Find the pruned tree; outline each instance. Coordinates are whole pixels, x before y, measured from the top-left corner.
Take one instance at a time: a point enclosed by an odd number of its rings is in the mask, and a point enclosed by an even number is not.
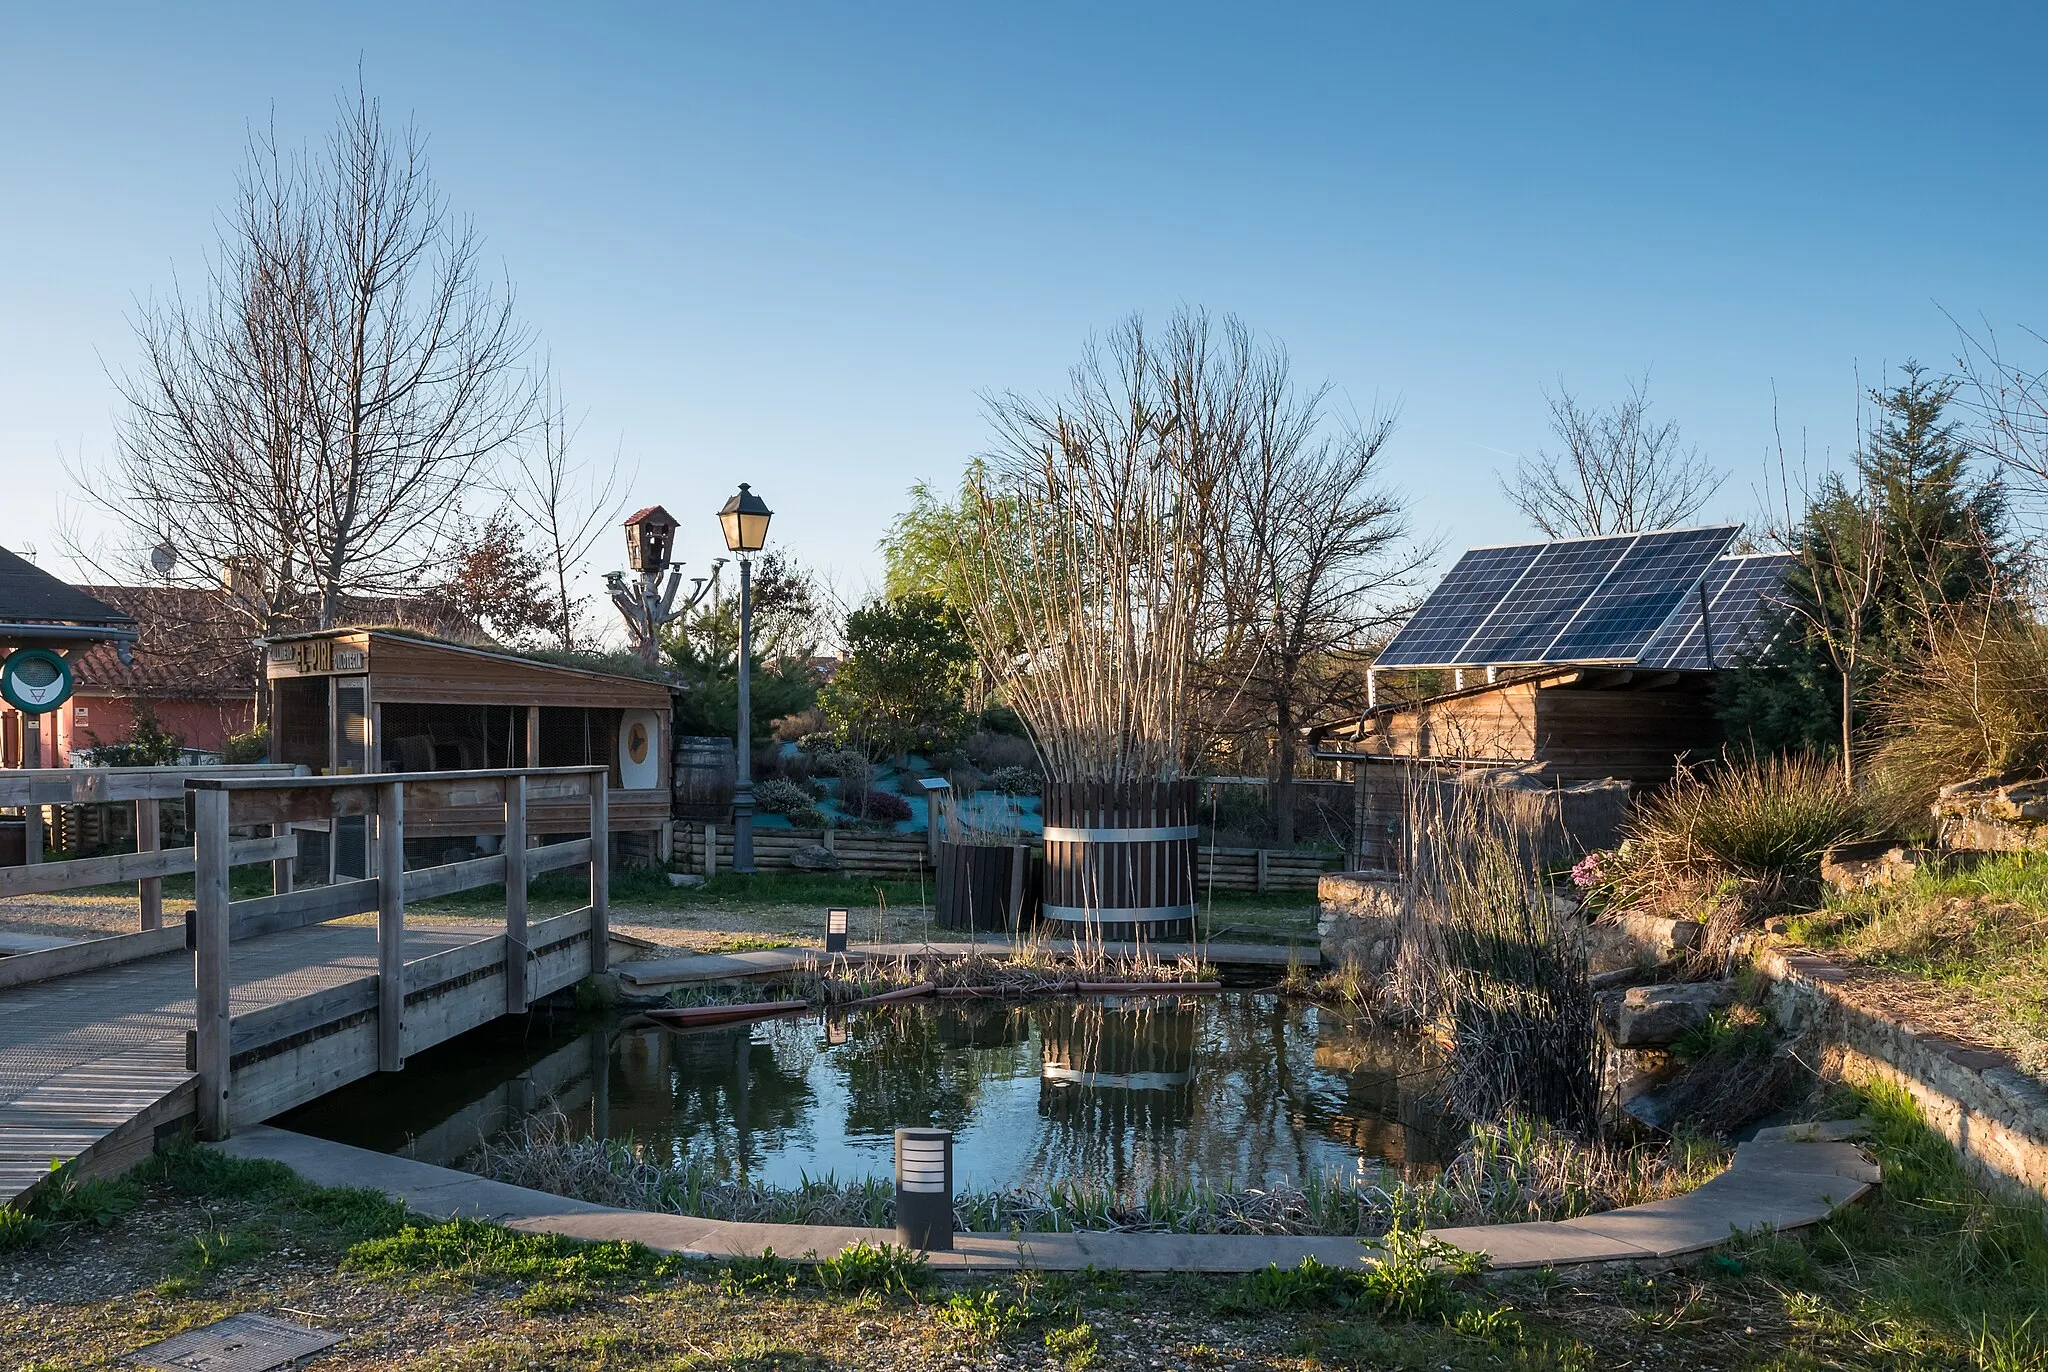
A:
[[[144,359],[119,385],[128,404],[117,460],[85,492],[113,515],[136,550],[168,544],[186,584],[211,584],[224,568],[238,568],[229,593],[263,631],[282,619],[330,626],[350,595],[401,595],[435,581],[466,490],[480,469],[525,434],[535,405],[524,365],[529,337],[514,315],[510,286],[485,276],[476,229],[454,215],[427,170],[424,136],[415,128],[388,129],[377,102],[359,88],[324,145],[287,154],[272,129],[252,136],[233,208],[221,228],[202,299],[189,302],[180,292],[143,307],[136,324]]]
[[[585,464],[571,455],[577,427],[569,422],[551,368],[544,368],[540,402],[531,441],[515,450],[506,472],[505,499],[533,528],[555,603],[554,636],[561,651],[572,653],[591,646],[596,635],[584,633],[586,597],[575,594],[571,587],[597,541],[611,529],[625,509],[617,456],[602,464]]]
[[[1561,384],[1556,396],[1547,394],[1551,430],[1562,449],[1518,460],[1513,477],[1496,476],[1506,497],[1544,536],[1555,539],[1637,532],[1679,525],[1699,512],[1726,480],[1695,448],[1684,444],[1675,421],[1654,422],[1649,416],[1648,375],[1631,384],[1628,398],[1605,410],[1588,409]]]

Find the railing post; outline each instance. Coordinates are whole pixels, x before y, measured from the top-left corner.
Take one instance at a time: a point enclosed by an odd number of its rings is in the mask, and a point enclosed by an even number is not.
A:
[[[154,797],[138,799],[135,803],[136,849],[138,853],[161,851],[160,802]],[[140,927],[146,931],[161,927],[162,909],[162,882],[160,877],[144,877],[138,881],[138,894],[140,909]]]
[[[388,783],[378,788],[377,815],[377,878],[379,882],[378,937],[379,1008],[378,1023],[378,1065],[380,1071],[397,1071],[403,1067],[404,997],[404,934],[403,783]]]
[[[609,868],[608,772],[601,771],[590,774],[590,973],[603,973],[608,963],[609,906],[608,893]]]
[[[272,859],[272,872],[273,892],[280,895],[290,893],[294,888],[294,868],[296,859],[295,855]],[[281,822],[270,825],[271,837],[292,836],[294,832],[289,823]]]
[[[195,850],[195,1069],[198,1079],[197,1110],[200,1137],[210,1140],[226,1139],[230,1131],[229,1099],[231,1043],[229,885],[229,795],[223,790],[188,791],[188,809]]]
[[[527,913],[527,778],[520,776],[505,781],[505,833],[502,847],[506,898],[505,972],[506,986],[505,1009],[507,1014],[523,1013],[528,1008]]]

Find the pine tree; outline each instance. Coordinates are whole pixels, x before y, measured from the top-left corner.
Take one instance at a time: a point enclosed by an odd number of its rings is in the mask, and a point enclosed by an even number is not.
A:
[[[1997,598],[2013,569],[2008,497],[1996,476],[1979,476],[1971,467],[1969,447],[1946,409],[1956,394],[1955,382],[1930,378],[1919,364],[1908,362],[1899,385],[1871,392],[1877,420],[1855,457],[1852,479],[1833,473],[1823,483],[1790,543],[1799,560],[1785,587],[1786,619],[1769,661],[1755,670],[1727,674],[1719,686],[1719,708],[1732,739],[1759,751],[1840,751],[1845,703],[1851,714],[1847,736],[1861,737],[1867,725],[1856,705],[1886,676],[1911,664],[1959,609]]]

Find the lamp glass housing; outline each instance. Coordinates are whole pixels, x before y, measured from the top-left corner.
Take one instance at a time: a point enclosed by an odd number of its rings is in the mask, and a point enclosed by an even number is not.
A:
[[[765,545],[772,512],[760,498],[752,493],[749,485],[742,482],[738,494],[728,501],[718,514],[728,550],[738,553],[758,553]]]

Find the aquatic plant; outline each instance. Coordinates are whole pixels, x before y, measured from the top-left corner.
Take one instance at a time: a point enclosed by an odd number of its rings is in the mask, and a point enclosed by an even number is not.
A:
[[[1692,1139],[1627,1148],[1585,1143],[1536,1123],[1512,1121],[1474,1129],[1455,1159],[1436,1177],[1408,1180],[1380,1166],[1312,1174],[1299,1183],[1237,1189],[1158,1179],[1133,1189],[1072,1180],[1034,1187],[964,1190],[955,1196],[956,1227],[973,1232],[1144,1232],[1380,1236],[1393,1229],[1573,1217],[1674,1195],[1697,1186],[1721,1170],[1727,1156],[1712,1144]],[[728,1179],[707,1158],[656,1156],[629,1139],[579,1138],[565,1115],[544,1112],[530,1117],[465,1160],[464,1167],[494,1180],[602,1204],[743,1222],[889,1227],[894,1225],[893,1185],[883,1178],[806,1177],[794,1188]]]

